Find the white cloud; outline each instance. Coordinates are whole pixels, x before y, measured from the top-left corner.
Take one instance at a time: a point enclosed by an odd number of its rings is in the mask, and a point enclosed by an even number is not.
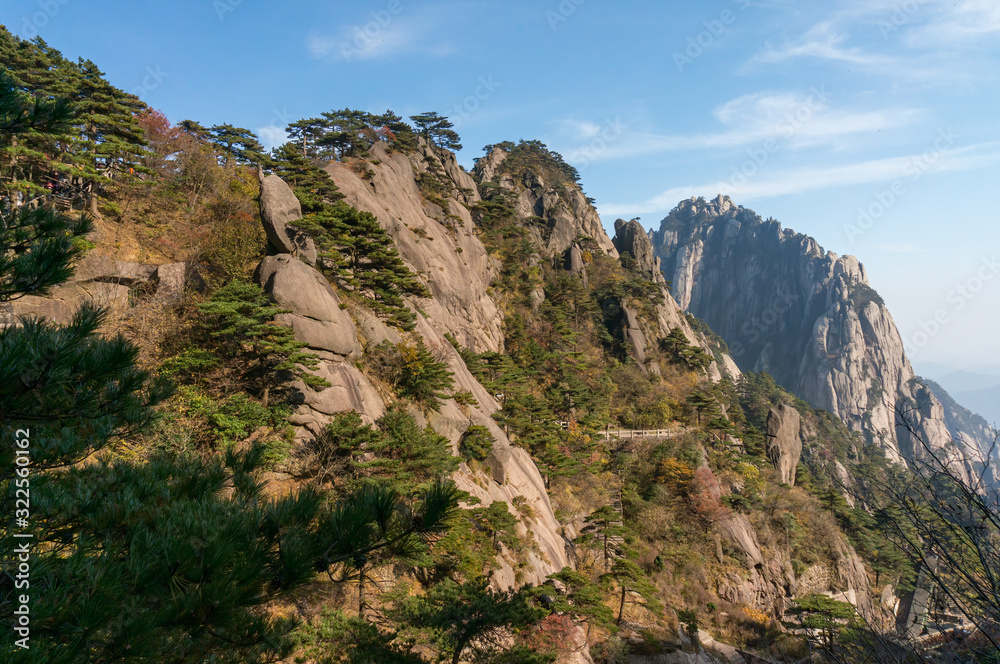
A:
[[[672,210],[680,200],[696,196],[711,198],[720,193],[730,196],[739,203],[751,200],[859,184],[886,182],[898,179],[907,187],[929,173],[980,169],[1000,163],[1000,142],[989,142],[966,147],[928,152],[822,168],[803,168],[787,172],[777,172],[767,178],[751,179],[742,184],[724,181],[671,188],[639,203],[600,205],[599,212],[603,215],[619,216]]]
[[[257,128],[256,132],[265,148],[270,149],[277,147],[287,142],[288,138],[283,126],[282,127],[273,124]]]
[[[965,0],[959,3],[949,2],[943,4],[938,12],[934,12],[933,20],[924,22],[905,32],[904,43],[908,46],[915,49],[934,47],[963,47],[972,45],[981,38],[994,36],[1000,32],[1000,4],[993,0]]]
[[[319,58],[332,56],[345,61],[383,59],[415,49],[420,42],[420,31],[409,25],[401,25],[392,22],[384,27],[373,21],[367,25],[348,26],[335,35],[325,35],[313,32],[306,37],[306,46],[312,56]]]
[[[583,160],[590,162],[683,150],[726,149],[741,149],[774,140],[783,148],[798,149],[819,146],[839,148],[848,137],[907,125],[920,113],[915,109],[890,109],[858,112],[829,108],[831,93],[821,86],[805,92],[759,92],[738,97],[715,108],[712,113],[723,128],[718,132],[699,134],[660,134],[649,132],[626,132],[596,152],[591,146],[574,147],[565,151],[566,158],[571,162]],[[601,129],[591,123],[563,123],[575,132],[576,140],[584,141]]]
[[[846,62],[863,66],[870,66],[894,64],[896,59],[876,54],[864,52],[860,48],[843,46],[848,36],[837,31],[831,22],[822,22],[812,27],[800,40],[786,44],[778,48],[769,48],[754,57],[756,61],[767,63],[776,63],[791,59],[805,57]]]
[[[562,132],[570,136],[572,140],[590,140],[597,136],[601,130],[601,126],[589,121],[585,121],[569,119],[565,119],[560,122]]]
[[[428,55],[434,57],[447,57],[458,53],[459,49],[452,40],[442,39],[442,35],[456,34],[453,25],[466,11],[435,4],[421,5],[408,3],[407,6],[383,11],[374,10],[363,16],[362,23],[342,26],[334,30],[313,29],[306,35],[305,48],[314,58],[334,58],[346,62],[389,59],[400,56],[413,55]]]

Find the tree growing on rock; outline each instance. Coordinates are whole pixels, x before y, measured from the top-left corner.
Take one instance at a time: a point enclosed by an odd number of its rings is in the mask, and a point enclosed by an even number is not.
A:
[[[306,370],[318,367],[318,355],[303,351],[307,344],[295,340],[293,329],[274,321],[276,315],[288,312],[273,305],[260,287],[248,282],[234,281],[216,291],[209,300],[199,305],[201,316],[200,326],[214,344],[217,353],[234,363],[241,378],[251,389],[258,392],[264,405],[268,405],[273,390],[280,389],[287,381],[281,372],[286,372],[299,377],[308,385],[318,388],[328,386],[326,381]]]
[[[428,142],[445,149],[457,151],[462,149],[459,136],[453,129],[454,125],[447,117],[442,116],[435,112],[426,112],[410,117],[419,132]]]

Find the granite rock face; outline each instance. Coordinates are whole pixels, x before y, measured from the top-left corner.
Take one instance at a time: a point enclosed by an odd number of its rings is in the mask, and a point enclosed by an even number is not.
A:
[[[829,411],[898,460],[915,453],[914,443],[904,427],[898,426],[896,410],[905,410],[915,431],[934,449],[941,449],[953,436],[946,426],[941,405],[915,375],[905,353],[901,337],[880,296],[869,286],[865,269],[855,257],[825,252],[812,238],[790,231],[721,196],[710,202],[694,199],[682,201],[650,236],[655,254],[660,258],[664,275],[672,281],[679,306],[703,320],[727,342],[733,358],[742,370],[769,372],[776,381],[815,407]]]
[[[349,315],[340,308],[341,304],[338,297],[325,278],[316,269],[287,254],[266,257],[257,268],[254,278],[277,305],[292,312],[278,315],[277,320],[294,328],[296,340],[306,343],[309,348],[327,351],[346,358],[354,358],[360,355],[361,349],[358,341],[357,330]]]
[[[618,332],[631,357],[645,371],[659,373],[659,367],[651,360],[647,361],[647,351],[676,328],[680,328],[690,343],[700,347],[716,357],[708,369],[709,378],[718,382],[724,375],[737,379],[740,372],[735,362],[725,353],[714,351],[705,335],[694,329],[672,296],[659,269],[659,260],[653,251],[648,235],[637,220],[616,222],[614,241],[608,236],[596,211],[575,182],[547,183],[538,173],[515,171],[507,165],[508,152],[496,146],[489,154],[478,161],[473,173],[481,183],[497,185],[507,190],[515,201],[516,212],[538,252],[538,260],[551,260],[552,264],[587,280],[587,260],[577,241],[581,237],[590,237],[601,251],[614,258],[629,254],[637,266],[660,285],[663,303],[656,305],[652,319],[640,318],[634,308],[622,301],[615,307],[620,314]],[[530,295],[532,306],[537,307],[545,300],[544,291],[540,281]]]
[[[500,406],[470,372],[445,333],[478,351],[502,349],[501,315],[487,292],[495,269],[479,239],[474,236],[471,215],[459,201],[478,201],[475,184],[456,162],[453,155],[424,145],[417,154],[388,153],[378,144],[372,151],[374,176],[367,181],[342,164],[332,163],[326,168],[350,205],[373,214],[393,238],[402,258],[427,286],[432,298],[407,298],[411,307],[421,309],[414,332],[406,333],[390,326],[356,302],[344,305],[324,276],[308,264],[309,257],[293,243],[271,243],[274,254],[263,259],[254,278],[279,306],[291,312],[279,316],[321,360],[313,372],[331,385],[315,390],[298,379],[292,383],[293,400],[300,405],[289,420],[297,427],[297,439],[304,445],[340,412],[355,411],[369,424],[383,415],[390,397],[350,361],[384,340],[395,344],[412,335],[419,338],[452,371],[455,391],[471,392],[478,405],[460,405],[452,399],[443,399],[438,410],[425,413],[415,408],[411,412],[421,426],[430,426],[455,446],[470,425],[486,426],[494,437],[494,450],[486,472],[472,473],[465,464],[452,476],[458,486],[487,505],[498,500],[511,504],[520,496],[530,508],[531,517],[520,517],[518,533],[536,543],[523,570],[515,570],[515,561],[504,558],[491,580],[499,587],[510,588],[526,582],[538,584],[570,562],[541,476],[528,454],[511,444],[491,416]],[[447,211],[424,203],[416,178],[430,169],[448,181]],[[288,201],[265,213],[265,189],[262,184],[261,215],[288,224],[296,220],[295,207]],[[273,181],[266,191],[284,191]]]
[[[71,277],[66,282],[53,286],[45,296],[28,295],[12,301],[0,303],[0,327],[15,323],[18,316],[36,316],[58,324],[67,324],[82,305],[89,304],[108,308],[119,313],[125,313],[140,305],[151,305],[155,307],[168,307],[183,299],[188,282],[189,265],[181,262],[159,265],[120,260],[92,250],[79,260]]]
[[[658,257],[654,256],[651,243],[645,230],[637,220],[626,221],[619,219],[615,222],[615,236],[612,241],[620,254],[628,254],[632,256],[638,268],[651,276],[659,283],[666,283],[660,268],[660,261]]]
[[[401,257],[426,285],[433,297],[420,300],[418,305],[438,331],[453,334],[460,343],[477,352],[502,349],[502,320],[500,312],[487,292],[496,272],[496,266],[475,234],[471,213],[456,197],[473,203],[479,200],[475,182],[454,161],[454,155],[423,145],[421,151],[413,154],[386,151],[382,144],[376,144],[371,153],[372,160],[380,163],[369,166],[373,174],[366,180],[344,164],[332,161],[325,169],[345,196],[345,201],[357,209],[371,213],[392,237]],[[448,210],[424,202],[416,177],[429,172],[436,174],[450,193],[445,199]]]
[[[535,223],[527,224],[534,244],[550,255],[560,255],[567,251],[580,236],[591,237],[601,250],[617,258],[618,252],[605,231],[599,215],[575,182],[567,186],[558,186],[553,182],[546,182],[540,174],[530,172],[523,175],[505,171],[506,152],[498,147],[477,163],[473,173],[480,182],[493,182],[510,191],[515,197],[515,207],[520,218],[525,220],[532,219]]]
[[[766,452],[769,459],[779,474],[783,483],[794,486],[796,469],[802,450],[802,441],[800,433],[800,415],[796,409],[785,403],[775,408],[771,408],[768,414],[766,422]]]

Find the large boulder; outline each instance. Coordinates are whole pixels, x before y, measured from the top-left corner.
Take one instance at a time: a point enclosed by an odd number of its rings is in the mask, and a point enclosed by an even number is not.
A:
[[[343,310],[336,294],[325,278],[313,268],[287,254],[265,257],[256,270],[255,279],[281,308],[289,310],[288,314],[281,314],[278,319],[292,326],[296,339],[305,343],[311,348],[326,351],[349,358],[358,357],[361,352],[356,327],[348,314]]]
[[[166,303],[174,303],[183,299],[186,282],[187,265],[182,262],[160,265],[155,268],[155,279],[157,284],[155,296],[157,300]]]
[[[290,401],[303,404],[290,419],[293,424],[306,427],[315,435],[329,420],[329,416],[346,411],[354,411],[359,413],[366,422],[373,422],[384,413],[384,407],[378,392],[366,377],[352,363],[322,361],[313,373],[328,382],[329,386],[319,390],[314,390],[297,379],[293,384],[294,393]]]
[[[313,240],[304,232],[288,225],[302,218],[301,205],[290,187],[277,175],[261,177],[260,208],[261,218],[271,251],[278,254],[292,254],[297,255],[310,264],[315,264],[317,252]]]
[[[770,409],[766,423],[766,451],[769,459],[780,475],[783,483],[794,485],[796,468],[802,452],[802,443],[800,433],[800,416],[797,410],[785,403],[775,408]]]
[[[746,558],[746,563],[749,568],[761,568],[765,563],[756,532],[745,515],[734,513],[729,513],[718,522],[720,534],[733,545],[742,551]]]

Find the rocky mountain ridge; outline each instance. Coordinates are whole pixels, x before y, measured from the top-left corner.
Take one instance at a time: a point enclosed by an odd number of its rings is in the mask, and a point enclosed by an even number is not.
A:
[[[680,307],[707,322],[728,344],[735,362],[744,370],[771,373],[778,382],[817,408],[828,410],[884,449],[892,459],[902,460],[920,451],[917,435],[933,449],[942,449],[964,433],[947,424],[943,405],[915,374],[903,349],[902,340],[889,311],[868,281],[863,265],[854,257],[825,252],[814,239],[782,227],[777,221],[766,219],[720,195],[711,202],[694,198],[681,202],[649,236]],[[900,413],[908,419],[914,433],[900,423]]]

